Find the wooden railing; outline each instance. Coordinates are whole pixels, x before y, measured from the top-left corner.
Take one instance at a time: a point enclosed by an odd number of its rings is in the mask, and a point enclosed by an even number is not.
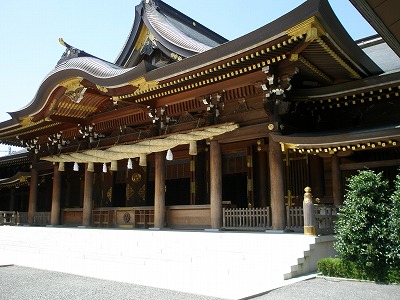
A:
[[[17,225],[29,224],[28,223],[28,212],[17,212]]]
[[[93,210],[92,213],[92,220],[93,226],[98,227],[109,227],[110,221],[110,214],[113,214],[113,211],[107,210]]]
[[[14,211],[0,211],[0,225],[16,225],[17,220],[17,213]]]
[[[92,225],[95,227],[118,227],[141,228],[148,228],[154,226],[154,207],[136,207],[132,208],[111,208],[107,209],[103,208],[99,209],[92,210]]]
[[[26,212],[4,211],[0,211],[0,225],[17,225],[28,224],[28,213]],[[49,212],[36,212],[34,215],[33,221],[33,225],[37,225],[41,226],[50,224],[50,217],[51,213]]]
[[[334,205],[315,205],[317,223],[317,233],[322,234],[333,234],[334,232],[334,224],[338,216],[337,214],[338,212],[339,207]]]
[[[303,207],[300,207],[286,206],[286,228],[297,232],[303,231],[304,221]]]
[[[318,234],[334,234],[334,223],[337,218],[338,207],[334,205],[325,205],[317,204],[319,205],[314,205],[315,209],[316,223],[316,229]],[[303,231],[304,221],[303,207],[286,207],[286,219],[287,223],[286,228],[291,230],[300,232]]]
[[[253,229],[251,230],[260,229],[267,229],[271,228],[270,215],[270,211],[269,206],[265,208],[223,208],[223,228],[228,229]]]
[[[42,226],[46,225],[50,225],[51,213],[49,212],[35,212],[34,215],[33,220],[33,224],[36,225]]]

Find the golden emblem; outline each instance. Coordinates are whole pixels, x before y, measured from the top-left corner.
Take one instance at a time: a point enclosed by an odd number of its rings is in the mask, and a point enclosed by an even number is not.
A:
[[[142,178],[141,174],[137,173],[134,173],[132,176],[132,181],[135,183],[137,183],[141,181],[141,176]]]

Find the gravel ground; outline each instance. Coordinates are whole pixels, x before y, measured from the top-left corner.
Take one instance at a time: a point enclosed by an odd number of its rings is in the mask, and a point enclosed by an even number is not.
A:
[[[366,282],[342,280],[329,278],[316,278],[309,280],[303,281],[271,291],[259,297],[252,298],[252,299],[263,300],[279,300],[290,299],[303,300],[318,299],[341,300],[400,300],[400,285],[393,285],[379,284],[371,282]]]
[[[209,300],[218,298],[213,298],[174,291],[143,286],[106,280],[97,279],[57,272],[48,271],[18,266],[10,266],[6,267],[0,267],[0,300],[59,300],[63,299],[68,300],[75,300],[90,299],[103,300],[116,299],[120,300],[147,299],[151,300],[178,299]]]
[[[118,282],[96,279],[56,272],[40,270],[18,266],[0,267],[0,300],[24,300],[28,299],[53,300],[64,299],[68,300],[81,299],[91,299],[102,300],[117,299],[121,300],[128,299],[155,299],[159,300],[172,299],[210,300],[218,298],[195,295],[168,290]],[[319,299],[340,300],[346,299],[353,300],[359,299],[366,300],[400,300],[400,285],[388,285],[354,281],[344,281],[329,279],[318,278],[300,282],[271,291],[265,294],[251,299],[266,300],[288,300],[292,299],[301,300]]]

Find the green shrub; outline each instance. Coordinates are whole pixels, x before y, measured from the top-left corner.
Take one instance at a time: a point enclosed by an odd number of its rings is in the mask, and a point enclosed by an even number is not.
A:
[[[400,277],[400,175],[397,175],[395,182],[395,188],[394,192],[391,197],[392,206],[390,212],[388,225],[389,227],[389,236],[390,244],[389,257],[390,261],[389,262],[392,268],[393,269],[397,269],[397,276]]]
[[[365,279],[370,279],[365,273],[364,271],[358,268],[356,263],[350,261],[346,261],[340,258],[325,258],[318,261],[318,272],[324,276],[345,278],[358,279],[362,280]],[[400,283],[400,269],[390,269],[387,277],[387,281],[393,283]]]
[[[355,274],[355,267],[353,263],[349,262],[348,263],[344,262],[341,258],[325,258],[318,261],[318,272],[322,273],[325,276],[335,277],[350,278],[354,278]]]
[[[335,248],[341,258],[347,262],[354,262],[356,268],[361,274],[365,274],[367,279],[379,281],[387,281],[389,266],[390,247],[388,223],[389,221],[390,202],[388,181],[382,178],[382,173],[377,174],[372,171],[361,171],[349,179],[347,192],[345,196],[344,204],[339,212],[339,217],[335,225],[336,237]]]

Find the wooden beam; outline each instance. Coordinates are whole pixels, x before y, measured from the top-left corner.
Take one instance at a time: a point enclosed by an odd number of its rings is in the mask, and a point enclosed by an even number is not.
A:
[[[375,168],[385,167],[389,167],[400,166],[400,159],[396,159],[392,160],[387,160],[377,161],[365,162],[357,163],[341,164],[340,166],[340,170],[357,170]]]
[[[223,134],[214,138],[214,140],[218,140],[220,144],[221,143],[229,143],[255,139],[268,137],[267,125],[266,123],[263,123],[259,124],[245,127],[241,127],[231,132]]]
[[[85,119],[83,118],[78,118],[65,116],[59,115],[51,115],[49,118],[52,120],[50,121],[66,123],[71,124],[77,125],[78,124],[85,124]]]

